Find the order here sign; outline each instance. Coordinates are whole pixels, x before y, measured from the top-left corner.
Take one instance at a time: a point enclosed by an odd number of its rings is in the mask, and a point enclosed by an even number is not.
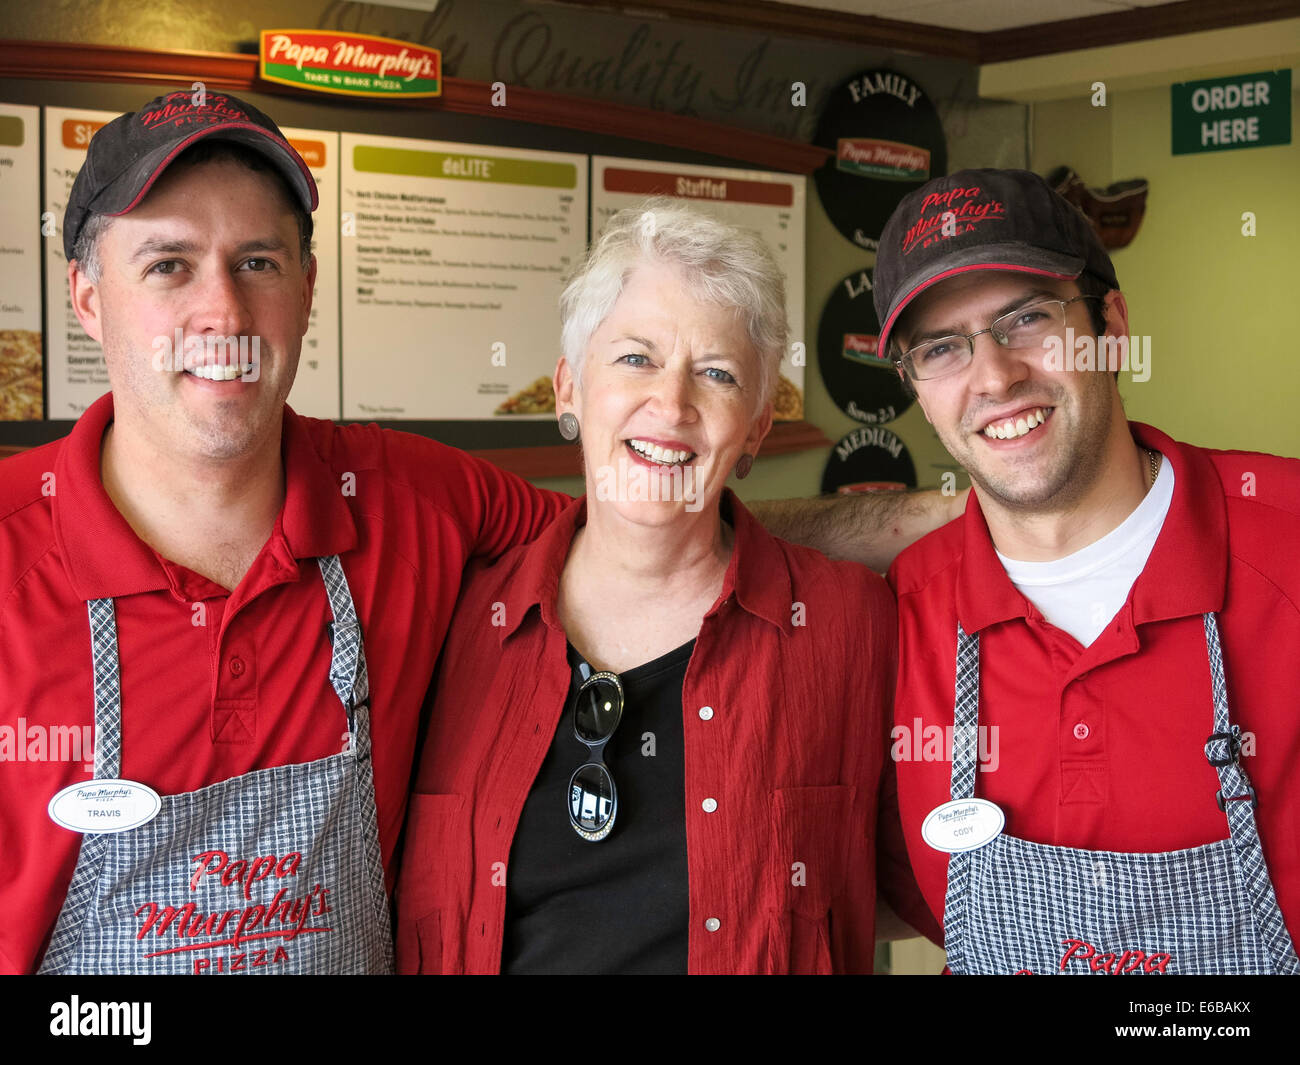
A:
[[[1186,154],[1286,144],[1291,143],[1291,69],[1175,84],[1171,88],[1172,154]]]

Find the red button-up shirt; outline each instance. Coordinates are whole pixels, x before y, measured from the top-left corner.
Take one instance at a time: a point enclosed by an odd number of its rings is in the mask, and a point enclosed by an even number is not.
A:
[[[703,619],[682,688],[689,902],[688,967],[691,973],[871,971],[874,941],[875,823],[894,666],[894,607],[884,582],[868,570],[774,539],[729,492],[723,506],[735,529],[734,548],[720,597]],[[398,971],[493,973],[500,969],[511,844],[523,805],[553,738],[571,686],[565,636],[556,608],[558,583],[576,527],[585,519],[585,500],[578,501],[532,544],[472,574],[452,625],[412,797],[398,895]],[[618,609],[614,624],[636,625],[635,607]]]
[[[137,537],[106,495],[99,477],[101,440],[114,411],[109,394],[84,413],[68,437],[0,463],[0,896],[0,971],[30,972],[39,964],[70,881],[82,837],[51,822],[45,806],[57,791],[92,775],[92,672],[87,599],[115,597],[121,662],[122,775],[167,794],[181,793],[261,768],[317,759],[340,751],[347,730],[342,706],[329,683],[328,599],[314,557],[339,554],[362,626],[371,688],[373,759],[381,844],[391,884],[394,852],[405,808],[420,711],[468,558],[495,555],[536,535],[570,498],[543,492],[481,461],[425,438],[360,426],[340,427],[285,410],[282,441],[286,494],[274,531],[244,578],[233,592],[163,558]]]
[[[1002,806],[1009,834],[1038,843],[1119,852],[1166,852],[1228,838],[1227,822],[1215,799],[1220,784],[1202,749],[1213,728],[1211,679],[1202,621],[1204,612],[1218,613],[1231,721],[1243,729],[1242,764],[1258,793],[1257,819],[1265,858],[1293,941],[1300,937],[1300,716],[1296,709],[1300,671],[1300,462],[1256,453],[1209,451],[1182,444],[1145,425],[1130,423],[1136,441],[1163,454],[1175,472],[1174,498],[1149,559],[1117,614],[1088,648],[1048,622],[1013,585],[999,562],[974,494],[963,517],[922,539],[899,556],[889,574],[899,603],[900,659],[893,742],[903,827],[916,876],[935,916],[943,914],[948,857],[924,844],[919,829],[928,811],[950,798],[949,732],[954,720],[956,625],[980,636],[980,717],[986,765],[976,773],[975,794]]]

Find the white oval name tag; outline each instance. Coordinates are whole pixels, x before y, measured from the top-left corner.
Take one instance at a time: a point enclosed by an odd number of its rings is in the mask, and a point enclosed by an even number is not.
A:
[[[111,833],[133,829],[153,819],[161,809],[161,798],[155,791],[142,783],[121,779],[95,779],[62,789],[50,801],[47,808],[48,815],[57,824],[72,831],[84,833]]]
[[[946,802],[931,811],[923,823],[921,831],[924,841],[932,848],[949,853],[972,850],[987,844],[1002,832],[1005,822],[1005,816],[999,806],[987,800],[973,798]]]

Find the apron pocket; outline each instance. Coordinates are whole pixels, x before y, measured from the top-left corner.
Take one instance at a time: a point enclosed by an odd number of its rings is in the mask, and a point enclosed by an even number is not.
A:
[[[463,932],[467,902],[467,889],[471,872],[468,809],[463,796],[416,793],[411,794],[407,815],[404,847],[396,894],[397,908],[396,944],[398,973],[408,974],[460,973],[463,968]]]
[[[768,895],[777,902],[769,921],[768,970],[773,973],[829,974],[832,970],[829,918],[831,900],[841,893],[844,881],[845,837],[853,793],[851,786],[831,786],[779,789],[772,793],[772,828],[775,851],[772,859]]]

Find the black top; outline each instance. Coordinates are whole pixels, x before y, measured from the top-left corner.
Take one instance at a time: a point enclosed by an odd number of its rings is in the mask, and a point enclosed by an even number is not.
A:
[[[682,697],[685,675],[695,640],[620,675],[626,701],[620,723],[603,754],[618,791],[616,824],[605,839],[593,843],[580,838],[568,822],[568,785],[574,770],[589,760],[589,750],[574,736],[573,719],[582,659],[571,646],[568,653],[573,676],[565,711],[525,805],[513,841],[508,875],[502,973],[687,973],[689,900],[686,845]]]

